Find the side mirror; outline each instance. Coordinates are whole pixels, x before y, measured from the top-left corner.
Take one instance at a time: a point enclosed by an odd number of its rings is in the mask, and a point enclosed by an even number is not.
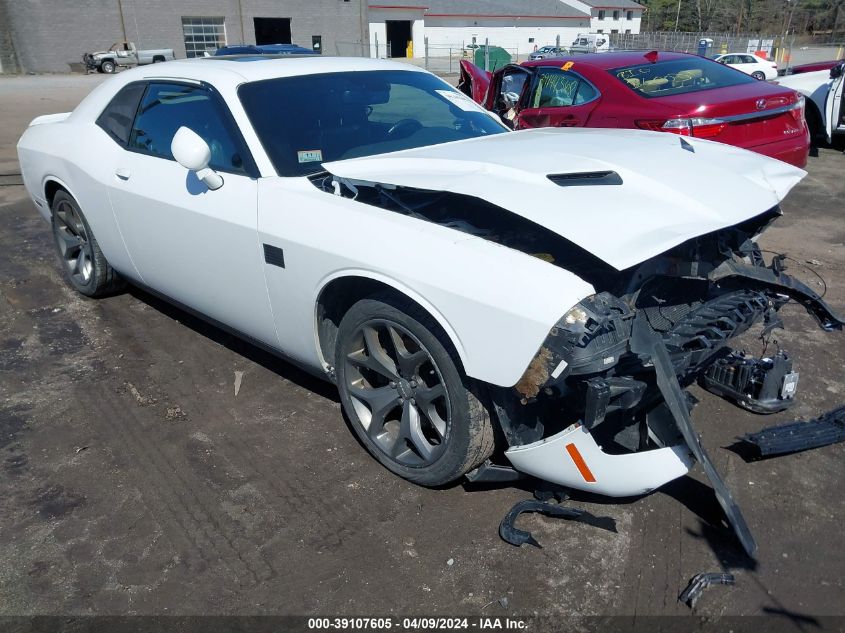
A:
[[[186,169],[196,172],[197,177],[211,190],[218,190],[224,183],[223,177],[208,166],[211,156],[211,152],[209,146],[200,136],[190,129],[183,126],[175,134],[171,144],[171,152],[176,161]]]
[[[842,76],[845,68],[845,64],[838,64],[830,69],[830,79],[836,79]]]

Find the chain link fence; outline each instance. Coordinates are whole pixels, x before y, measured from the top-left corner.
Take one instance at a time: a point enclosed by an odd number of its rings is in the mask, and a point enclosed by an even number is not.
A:
[[[391,57],[396,61],[413,64],[440,75],[454,75],[460,73],[460,60],[475,61],[475,47],[460,44],[448,45],[439,45],[429,44],[426,37],[423,46],[413,51],[413,57]],[[390,47],[385,43],[376,40],[372,43],[350,42],[337,42],[334,51],[324,50],[324,54],[332,54],[337,56],[389,58]],[[520,52],[517,48],[495,47],[506,52],[511,62],[518,63],[528,59],[528,51]],[[495,60],[489,63],[491,70],[498,66]],[[495,46],[495,42],[489,42],[491,47]],[[479,66],[484,67],[484,63],[480,61]]]
[[[766,51],[770,58],[778,62],[782,71],[794,65],[845,58],[845,42],[822,43],[820,37],[794,37],[791,33],[784,39],[782,35],[757,33],[692,32],[648,32],[636,34],[609,34],[611,50],[658,50],[699,53],[699,42],[703,39],[713,40],[706,54],[712,56],[727,53]],[[430,44],[427,39],[413,53],[413,57],[393,59],[419,66],[439,75],[452,75],[460,73],[460,60],[475,61],[475,48],[461,44],[448,45]],[[334,50],[324,49],[324,54],[330,55],[359,57],[388,58],[390,50],[387,42],[380,42],[376,39],[373,43],[365,42],[336,42]],[[514,48],[504,48],[513,63],[519,63],[528,59],[529,51],[521,51]],[[489,46],[495,46],[495,42],[490,41]]]
[[[699,49],[699,42],[703,39],[712,40],[712,44],[708,52],[714,55],[731,52],[754,52],[758,50],[770,50],[780,47],[781,39],[779,35],[755,33],[684,32],[648,32],[636,34],[629,34],[613,33],[609,35],[611,48],[626,50],[661,50],[691,53],[697,53]]]
[[[785,37],[781,34],[748,33],[700,32],[646,32],[637,34],[609,34],[611,48],[621,50],[662,50],[695,53],[699,53],[699,42],[703,39],[713,40],[706,54],[712,56],[727,53],[766,51],[770,58],[778,62],[782,70],[794,65],[845,58],[845,41],[829,36],[796,36],[790,32]]]

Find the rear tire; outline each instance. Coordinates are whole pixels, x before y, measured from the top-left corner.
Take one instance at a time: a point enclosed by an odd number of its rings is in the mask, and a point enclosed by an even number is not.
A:
[[[410,300],[386,294],[358,301],[347,312],[339,325],[336,349],[336,373],[341,402],[355,432],[368,451],[390,471],[414,483],[425,486],[440,486],[454,481],[489,457],[494,449],[494,434],[489,412],[472,390],[474,384],[463,373],[455,359],[451,343],[433,318]]]
[[[86,296],[99,297],[116,292],[124,287],[125,283],[109,264],[101,250],[88,222],[74,198],[67,191],[60,190],[55,194],[51,207],[54,242],[67,280],[74,289]]]
[[[826,133],[823,126],[823,122],[820,114],[814,102],[807,98],[805,105],[805,119],[810,135],[811,146],[817,148],[826,143]]]
[[[165,61],[164,57],[160,56],[155,56],[154,58],[153,56],[152,62],[153,64],[157,63],[161,63],[165,62]]]
[[[754,78],[760,81],[765,81],[766,78],[764,73],[760,71],[755,71],[750,75]]]

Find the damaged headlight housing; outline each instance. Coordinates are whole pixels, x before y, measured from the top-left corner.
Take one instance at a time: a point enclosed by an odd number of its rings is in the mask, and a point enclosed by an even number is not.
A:
[[[634,310],[621,300],[605,291],[584,299],[568,310],[552,329],[538,353],[515,388],[523,397],[534,397],[541,389],[561,383],[569,376],[601,373],[613,367],[627,350],[633,324]]]
[[[627,350],[632,328],[634,312],[625,302],[608,293],[603,292],[584,299],[566,313],[557,326],[563,332],[562,341],[569,357],[568,362],[570,366],[568,375],[575,375],[601,372],[615,365],[623,353]]]

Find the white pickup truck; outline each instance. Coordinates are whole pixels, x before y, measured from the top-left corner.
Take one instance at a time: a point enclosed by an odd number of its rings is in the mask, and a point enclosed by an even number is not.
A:
[[[778,84],[795,90],[804,95],[806,99],[805,114],[813,143],[825,139],[831,143],[834,135],[845,134],[845,109],[843,109],[843,86],[845,71],[845,59],[828,70],[823,70],[784,76],[776,80]]]
[[[96,70],[103,73],[114,73],[118,67],[128,67],[168,61],[175,59],[173,49],[160,49],[138,50],[133,42],[116,42],[108,50],[83,54],[83,60],[87,70]]]

